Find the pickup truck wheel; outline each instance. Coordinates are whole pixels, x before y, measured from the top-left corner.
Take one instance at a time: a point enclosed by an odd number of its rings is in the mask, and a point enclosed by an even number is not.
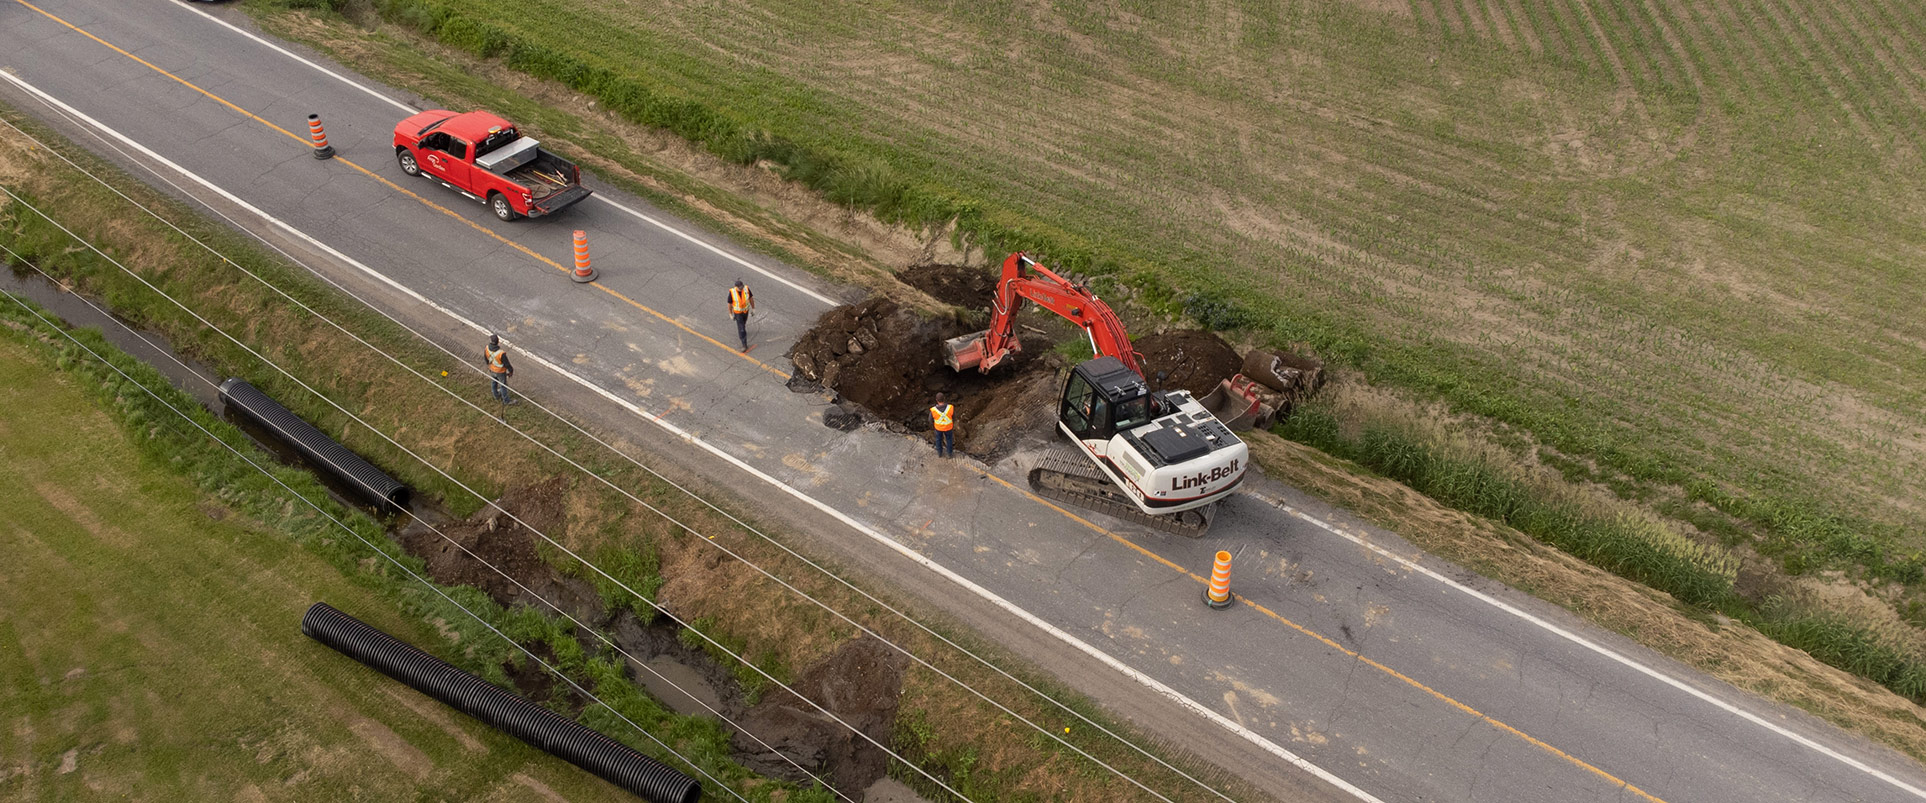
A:
[[[419,176],[421,172],[418,162],[412,153],[403,147],[397,150],[397,157],[400,168],[407,175],[412,177]]]
[[[498,192],[490,194],[490,205],[495,215],[504,222],[514,221],[521,216],[508,201],[505,195]]]

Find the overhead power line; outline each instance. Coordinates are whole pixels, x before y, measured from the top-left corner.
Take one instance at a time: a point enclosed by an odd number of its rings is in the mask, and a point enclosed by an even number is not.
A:
[[[715,649],[729,656],[765,680],[808,704],[818,712],[960,799],[971,800],[919,765],[909,761],[889,747],[816,701],[802,694],[747,658],[588,560],[576,552],[452,475],[310,385],[305,381],[180,301],[9,189],[0,185],[0,192],[51,223],[81,245],[107,261],[208,328],[372,433],[572,558],[607,581],[647,604]]]
[[[581,631],[589,633],[645,672],[674,689],[729,726],[746,735],[760,746],[846,801],[855,802],[786,754],[770,745],[762,738],[654,668],[597,629],[593,628],[449,535],[432,522],[403,507],[402,513],[466,555],[516,586],[521,592],[535,599],[567,620]],[[182,360],[171,351],[156,344],[144,334],[102,308],[74,288],[68,287],[67,292],[100,315],[112,320],[121,328],[213,389],[219,391],[219,384]],[[14,259],[58,286],[60,282],[37,265],[0,243],[0,250],[6,250]]]
[[[746,799],[729,786],[723,784],[691,760],[533,652],[502,632],[480,615],[454,599],[437,586],[413,571],[395,557],[379,547],[310,499],[288,486],[279,478],[232,445],[221,439],[163,397],[125,372],[119,367],[11,293],[0,292],[38,320],[113,371],[124,380],[166,407],[196,429],[281,487],[293,498],[305,504],[379,555],[410,578],[420,583],[491,632],[516,648],[585,698],[604,708],[656,745],[682,761],[717,787],[746,803]],[[17,260],[30,265],[4,244],[0,250],[5,250]]]

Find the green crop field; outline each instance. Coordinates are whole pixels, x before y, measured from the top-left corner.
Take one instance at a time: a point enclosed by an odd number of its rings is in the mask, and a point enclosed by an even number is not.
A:
[[[1918,583],[1926,542],[1925,320],[1918,315],[1926,186],[1926,7],[1907,0],[1684,2],[1677,0],[1485,0],[982,2],[903,0],[856,5],[785,0],[371,0],[389,18],[599,98],[608,108],[678,132],[733,160],[764,160],[836,200],[906,223],[952,224],[983,248],[1039,247],[1066,264],[1112,274],[1150,304],[1278,342],[1302,341],[1379,381],[1487,417],[1545,447],[1539,456],[1576,478],[1606,482],[1705,526],[1755,534],[1793,572],[1864,565],[1875,577]]]
[[[16,481],[0,483],[0,613],[0,800],[261,800],[438,799],[461,800],[613,799],[622,793],[586,773],[499,733],[303,637],[298,624],[307,605],[322,599],[425,647],[436,647],[442,636],[290,540],[206,497],[170,466],[156,465],[44,355],[0,338],[0,458]]]

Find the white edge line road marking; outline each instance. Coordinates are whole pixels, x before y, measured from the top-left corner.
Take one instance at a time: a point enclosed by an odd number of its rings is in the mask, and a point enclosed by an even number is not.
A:
[[[1292,515],[1388,557],[1408,567],[1477,599],[1520,618],[1607,658],[1688,693],[1721,709],[1778,733],[1792,740],[1906,791],[1926,800],[1926,790],[1912,785],[1848,756],[1842,754],[1812,740],[1736,707],[1654,669],[1530,614],[1509,604],[1465,586],[1363,540],[1352,536],[1322,521],[1308,515],[1278,500],[1271,499],[1255,492],[1249,492],[1254,496]],[[174,4],[252,40],[274,51],[281,53],[345,84],[405,111],[415,111],[412,107],[387,96],[348,77],[292,52],[251,32],[247,31],[202,10],[188,5],[182,0],[174,0]],[[638,211],[604,198],[604,201],[615,207],[735,262],[802,292],[828,305],[834,306],[836,302],[760,267],[746,261]],[[791,493],[813,503],[815,501],[790,488]],[[636,408],[632,408],[639,414],[652,418],[654,417]],[[788,490],[786,485],[765,476],[769,480]],[[895,545],[894,541],[884,538],[885,542]],[[833,515],[842,518],[841,514],[831,511]],[[394,285],[399,289],[412,294],[412,292]],[[862,527],[851,521],[852,526]],[[462,320],[470,326],[475,324]],[[452,312],[441,310],[453,316]],[[561,372],[573,378],[572,374]],[[672,426],[659,421],[664,426]],[[628,404],[617,399],[618,403]]]
[[[647,214],[597,194],[591,197],[726,259],[763,275],[831,307],[838,306],[840,302],[762,267],[738,257],[714,245]],[[321,65],[200,9],[190,6],[181,0],[174,0],[174,4],[312,68],[341,82],[409,113],[416,112],[415,108]]]
[[[542,366],[600,396],[809,505],[973,593],[988,602],[1103,663],[1174,702],[1206,718],[1269,753],[1367,803],[1383,803],[1379,799],[1147,675],[1139,671],[934,561],[789,485],[551,361],[524,349],[523,354]],[[13,75],[0,70],[0,77],[132,148],[265,221],[401,293],[481,334],[490,331],[452,310],[442,306],[262,210]]]
[[[1297,509],[1287,503],[1257,491],[1246,490],[1246,494],[1432,579],[1656,680],[1675,688],[1727,712],[1782,735],[1796,742],[1925,800],[1926,791],[1793,731],[1731,704],[1691,685],[1501,600],[1457,582],[1433,570]]]

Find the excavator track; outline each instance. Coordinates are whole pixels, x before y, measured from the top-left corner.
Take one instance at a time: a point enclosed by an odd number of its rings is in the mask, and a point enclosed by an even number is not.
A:
[[[1167,515],[1150,515],[1138,508],[1131,499],[1116,488],[1108,477],[1082,454],[1065,447],[1055,447],[1046,452],[1028,474],[1029,484],[1038,495],[1093,510],[1125,521],[1192,538],[1201,538],[1207,531],[1210,523],[1209,508],[1200,508]]]

